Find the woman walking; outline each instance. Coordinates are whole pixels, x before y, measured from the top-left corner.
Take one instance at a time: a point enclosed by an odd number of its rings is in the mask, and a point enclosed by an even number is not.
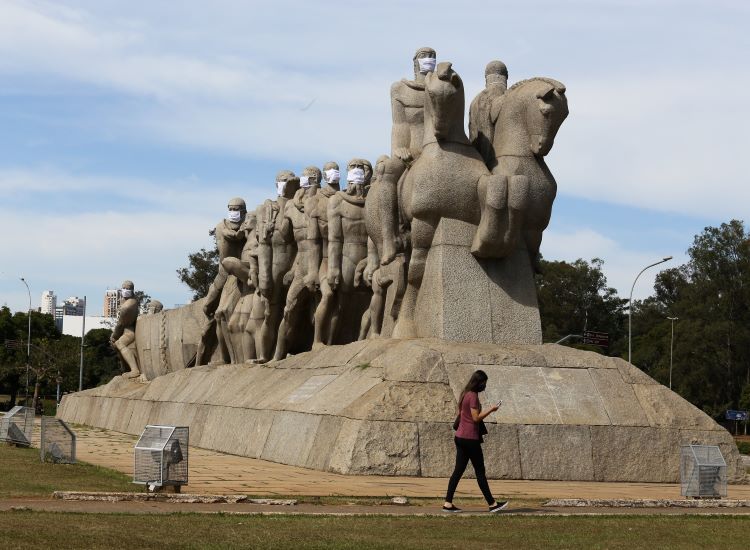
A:
[[[507,501],[496,501],[492,495],[486,478],[483,454],[481,447],[482,435],[487,432],[482,419],[499,409],[500,403],[493,405],[483,412],[478,394],[485,390],[488,377],[484,371],[478,369],[472,375],[460,396],[457,420],[458,424],[455,435],[456,455],[456,461],[454,471],[450,479],[445,502],[442,508],[444,512],[461,512],[452,502],[455,491],[469,461],[470,460],[475,471],[477,482],[488,505],[490,512],[498,512],[507,506]]]

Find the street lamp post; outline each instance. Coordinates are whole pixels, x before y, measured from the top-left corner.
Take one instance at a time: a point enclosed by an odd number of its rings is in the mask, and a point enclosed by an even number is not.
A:
[[[667,317],[667,319],[671,321],[671,330],[670,353],[670,358],[669,381],[669,389],[672,390],[672,379],[673,357],[673,353],[674,331],[674,321],[678,320],[678,317]]]
[[[27,351],[26,374],[25,399],[25,405],[28,406],[29,375],[30,367],[30,351],[31,343],[30,345],[31,329],[31,296],[29,286],[27,282],[24,277],[20,277],[20,279],[24,284],[26,286],[29,300],[28,317]]]
[[[672,259],[672,256],[667,256],[661,260],[645,267],[639,272],[635,279],[631,288],[629,301],[628,324],[628,362],[632,364],[632,297],[634,288],[637,281],[641,274],[643,274],[647,269],[668,261]]]
[[[84,295],[84,308],[83,313],[82,328],[80,350],[79,380],[79,391],[82,391],[83,374],[84,354],[85,323],[87,301],[87,297]]]

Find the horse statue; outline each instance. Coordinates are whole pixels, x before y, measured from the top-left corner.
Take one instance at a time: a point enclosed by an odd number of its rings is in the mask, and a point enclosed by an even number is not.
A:
[[[551,151],[557,131],[569,113],[564,84],[552,79],[537,77],[517,82],[505,94],[494,101],[491,108],[491,117],[494,127],[493,146],[497,162],[491,173],[507,178],[507,197],[498,196],[497,189],[480,189],[480,195],[486,207],[472,247],[472,253],[477,257],[506,257],[517,245],[522,235],[533,265],[537,267],[538,255],[544,229],[548,226],[557,185],[543,158]],[[502,239],[492,239],[500,230],[505,234]]]
[[[422,152],[399,183],[399,204],[403,218],[411,225],[411,255],[408,268],[407,285],[393,336],[399,338],[415,337],[414,311],[428,253],[440,218],[453,218],[476,225],[480,223],[480,215],[483,209],[477,187],[492,188],[499,186],[504,177],[490,174],[480,155],[470,142],[464,129],[465,95],[462,81],[449,62],[439,63],[434,73],[427,73],[425,81],[424,135]]]
[[[398,194],[401,215],[411,226],[411,249],[406,288],[393,337],[410,338],[417,335],[414,313],[428,253],[440,218],[452,218],[478,226],[472,245],[472,253],[479,258],[504,258],[516,247],[521,233],[525,237],[530,254],[536,256],[541,239],[541,232],[546,228],[555,191],[550,196],[548,183],[554,180],[540,157],[549,152],[557,130],[567,114],[564,86],[549,79],[533,79],[516,84],[492,107],[497,123],[494,143],[499,165],[490,173],[480,154],[471,144],[464,130],[465,96],[462,80],[449,62],[443,62],[425,78],[424,137],[422,152],[399,183]],[[526,148],[510,146],[526,135]]]

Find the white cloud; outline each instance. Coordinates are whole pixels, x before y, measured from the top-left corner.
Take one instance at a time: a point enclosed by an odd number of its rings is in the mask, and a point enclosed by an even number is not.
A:
[[[750,111],[737,108],[737,102],[726,94],[728,90],[750,86],[750,73],[731,75],[707,70],[702,75],[706,82],[696,82],[694,75],[653,75],[633,74],[628,77],[571,81],[567,82],[571,114],[561,129],[549,163],[560,185],[559,192],[580,197],[662,211],[717,218],[744,217],[750,197],[750,187],[740,161],[746,146],[745,129],[750,123]]]

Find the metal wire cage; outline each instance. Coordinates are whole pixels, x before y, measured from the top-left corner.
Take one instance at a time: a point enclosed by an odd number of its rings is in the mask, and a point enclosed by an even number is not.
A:
[[[51,416],[42,416],[41,421],[40,457],[42,462],[48,462],[72,464],[76,462],[76,435],[62,420]]]
[[[34,411],[31,407],[15,406],[0,419],[0,440],[22,446],[30,446],[34,421]]]
[[[180,486],[188,483],[188,453],[189,427],[147,425],[141,435],[135,447],[134,454],[134,483],[149,485],[150,491],[167,485]]]
[[[726,463],[718,446],[700,445],[686,445],[681,447],[681,464],[680,468],[681,480],[681,494],[688,497],[703,498],[719,498],[727,496],[727,470]]]

